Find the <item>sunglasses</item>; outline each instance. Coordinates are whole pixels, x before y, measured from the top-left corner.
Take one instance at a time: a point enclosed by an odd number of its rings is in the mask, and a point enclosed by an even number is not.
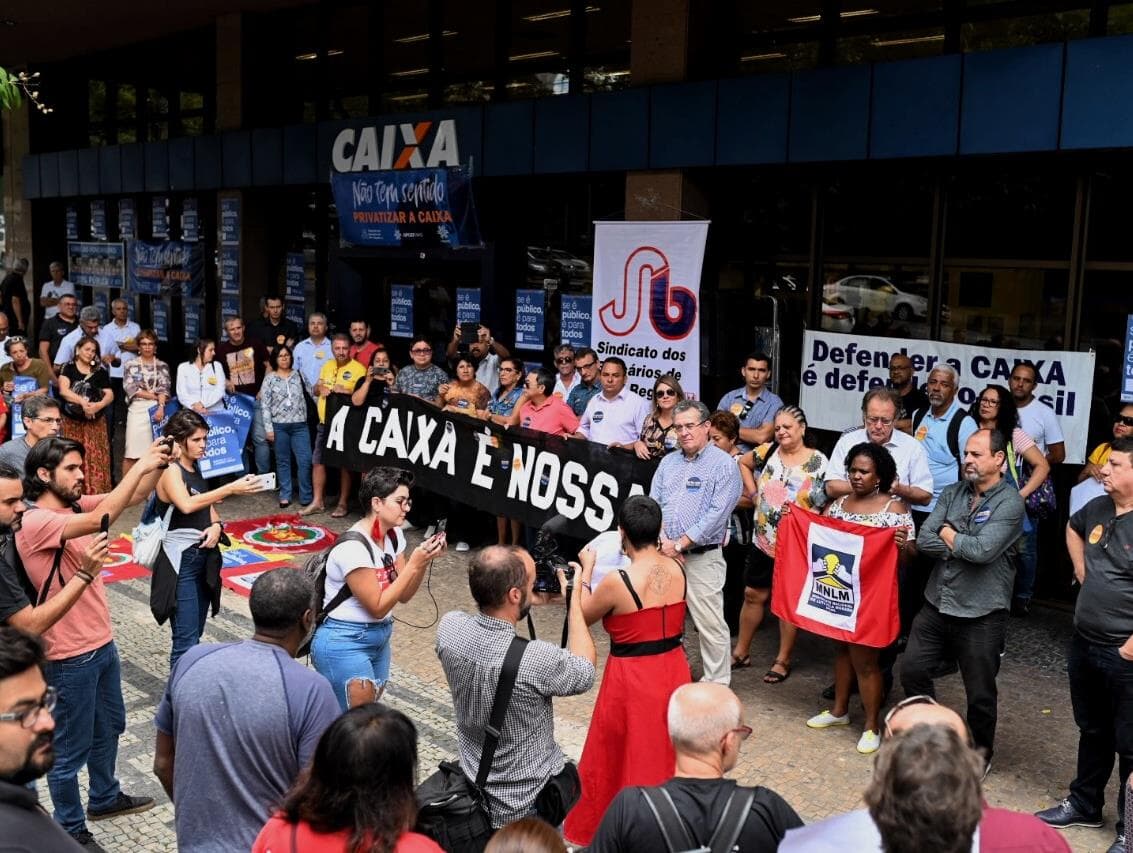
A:
[[[890,722],[895,715],[903,708],[914,705],[925,704],[936,705],[940,704],[933,697],[925,695],[916,695],[907,697],[896,704],[888,711],[883,720],[883,725],[886,736],[891,736]]]
[[[569,364],[574,362],[574,357],[563,357],[555,359],[555,364]]]
[[[1127,427],[1133,427],[1133,417],[1121,416],[1120,415],[1115,417],[1114,422],[1116,424],[1120,424]]]
[[[432,352],[432,348],[419,348],[410,349],[411,354],[427,354]]]
[[[660,388],[655,391],[655,397],[676,397],[676,391],[672,389],[666,388]]]

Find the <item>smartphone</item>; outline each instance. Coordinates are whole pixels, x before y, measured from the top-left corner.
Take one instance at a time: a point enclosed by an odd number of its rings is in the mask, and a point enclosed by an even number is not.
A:
[[[111,519],[109,514],[104,514],[101,519],[100,524],[100,529],[102,533],[108,536],[109,532],[110,524]]]
[[[461,343],[466,346],[478,341],[480,324],[475,322],[465,322],[460,324],[461,332]]]
[[[434,536],[439,536],[445,533],[447,525],[447,517],[439,521],[436,525]]]
[[[270,473],[259,475],[261,491],[274,491],[277,487],[277,476],[275,472],[270,472]]]

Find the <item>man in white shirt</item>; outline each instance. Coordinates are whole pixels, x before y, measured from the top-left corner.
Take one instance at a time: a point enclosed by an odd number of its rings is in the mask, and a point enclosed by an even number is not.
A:
[[[54,359],[56,374],[67,364],[73,360],[75,348],[81,338],[85,336],[93,337],[98,341],[103,362],[108,368],[113,360],[121,358],[117,342],[101,324],[101,311],[92,305],[83,307],[79,313],[79,326],[62,338]]]
[[[101,333],[106,339],[114,341],[118,351],[109,361],[109,373],[116,403],[108,410],[108,426],[110,430],[112,447],[115,424],[124,418],[124,408],[126,404],[123,387],[123,363],[137,357],[139,350],[137,338],[140,333],[140,326],[129,318],[129,305],[126,299],[116,298],[110,304],[112,321],[101,329]]]
[[[40,303],[44,310],[44,320],[54,317],[58,312],[58,302],[60,297],[66,294],[76,295],[75,285],[64,278],[64,267],[59,261],[50,263],[49,270],[52,279],[41,286]]]
[[[553,353],[554,363],[558,374],[556,380],[553,394],[560,397],[565,401],[569,395],[570,391],[580,382],[581,378],[575,367],[575,355],[573,347],[569,344],[562,344],[554,348]]]
[[[327,321],[325,314],[317,312],[308,316],[308,338],[296,344],[294,350],[294,367],[299,372],[307,392],[311,395],[324,365],[333,358],[330,340],[326,337]]]
[[[1065,444],[1057,415],[1049,406],[1036,398],[1034,392],[1038,382],[1038,369],[1031,361],[1022,361],[1013,368],[1009,382],[1011,394],[1016,404],[1021,429],[1030,436],[1051,465],[1052,470],[1065,459]],[[1019,564],[1013,593],[1012,614],[1019,616],[1027,615],[1037,576],[1039,517],[1031,517],[1019,542]]]
[[[590,400],[580,420],[577,436],[606,445],[615,444],[632,444],[640,437],[645,420],[650,410],[648,402],[636,393],[626,390],[627,368],[625,362],[616,356],[604,360],[601,373],[602,391]]]

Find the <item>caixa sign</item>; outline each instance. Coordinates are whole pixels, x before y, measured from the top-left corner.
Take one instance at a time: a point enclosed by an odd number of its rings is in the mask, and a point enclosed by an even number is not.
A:
[[[339,173],[385,170],[393,170],[461,165],[455,119],[443,119],[344,129],[337,134],[331,148],[332,167]]]

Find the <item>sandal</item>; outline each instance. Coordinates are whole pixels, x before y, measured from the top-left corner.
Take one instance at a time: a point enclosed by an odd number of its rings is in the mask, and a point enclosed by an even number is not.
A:
[[[773,663],[772,668],[767,671],[763,677],[764,683],[773,685],[782,683],[791,675],[791,667],[789,663],[776,659]],[[786,671],[781,673],[774,670],[773,666],[780,666]]]
[[[292,501],[289,500],[282,500],[278,502],[281,509],[285,509],[289,507]]]
[[[331,513],[331,518],[337,519],[344,518],[349,514],[348,508],[344,506],[337,506]]]
[[[731,670],[737,670],[752,667],[750,654],[740,657],[733,656],[731,660]]]

